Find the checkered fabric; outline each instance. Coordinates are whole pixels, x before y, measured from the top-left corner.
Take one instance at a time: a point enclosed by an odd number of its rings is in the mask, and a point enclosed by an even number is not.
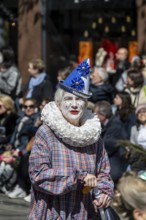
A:
[[[82,185],[80,180],[87,172],[91,174],[97,175],[98,181],[98,188],[99,192],[103,192],[108,194],[112,197],[113,189],[113,183],[109,175],[110,169],[108,158],[101,139],[96,143],[90,146],[81,147],[77,146],[70,146],[62,142],[53,132],[47,125],[42,125],[38,130],[35,139],[33,147],[31,153],[29,161],[29,171],[30,177],[32,184],[32,199],[30,212],[27,220],[83,220],[92,219],[93,210],[92,199],[92,189],[88,194],[83,194],[82,189]]]

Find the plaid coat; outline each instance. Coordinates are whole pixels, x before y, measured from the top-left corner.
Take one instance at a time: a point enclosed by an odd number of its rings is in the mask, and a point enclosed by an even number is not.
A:
[[[32,185],[32,198],[30,212],[27,220],[83,220],[92,219],[93,209],[92,201],[94,192],[91,190],[88,194],[83,194],[81,180],[87,172],[91,174],[97,175],[98,181],[98,193],[103,192],[112,196],[113,188],[113,183],[109,175],[110,169],[108,158],[102,142],[102,140],[100,140],[96,143],[90,146],[80,147],[70,146],[62,142],[47,125],[42,125],[37,132],[29,161],[29,172]]]

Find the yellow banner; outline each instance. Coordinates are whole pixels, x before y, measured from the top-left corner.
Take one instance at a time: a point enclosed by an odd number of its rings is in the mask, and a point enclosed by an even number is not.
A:
[[[93,45],[92,41],[80,41],[79,44],[79,52],[78,61],[79,63],[83,61],[84,59],[89,58],[90,60],[90,64],[92,67],[93,52]]]
[[[130,63],[133,57],[138,55],[138,42],[136,41],[130,41],[129,44],[129,59]]]

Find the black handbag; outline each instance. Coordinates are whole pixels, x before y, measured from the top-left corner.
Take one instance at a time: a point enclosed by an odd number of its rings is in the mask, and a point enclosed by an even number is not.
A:
[[[101,220],[120,220],[120,217],[118,215],[110,205],[109,207],[105,208],[106,209],[102,208],[98,209],[97,213],[96,214],[94,219]]]

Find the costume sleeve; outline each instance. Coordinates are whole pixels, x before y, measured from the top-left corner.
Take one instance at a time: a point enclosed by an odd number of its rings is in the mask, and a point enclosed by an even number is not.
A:
[[[32,148],[31,154],[29,160],[29,173],[32,184],[35,189],[39,191],[54,195],[58,195],[65,194],[76,189],[77,187],[78,182],[82,181],[83,179],[87,174],[87,173],[80,170],[73,170],[72,168],[60,169],[59,166],[59,162],[58,163],[58,167],[56,168],[52,168],[52,163],[51,159],[52,153],[51,149],[50,144],[53,140],[49,136],[48,132],[44,130],[40,127],[37,132],[35,138],[34,144]],[[59,161],[59,157],[58,160]]]
[[[94,188],[93,193],[93,194],[96,198],[99,194],[103,193],[107,194],[112,197],[113,193],[113,191],[114,185],[110,175],[110,166],[108,157],[102,141],[101,138],[98,143],[97,150],[97,180],[98,184],[96,188]]]

